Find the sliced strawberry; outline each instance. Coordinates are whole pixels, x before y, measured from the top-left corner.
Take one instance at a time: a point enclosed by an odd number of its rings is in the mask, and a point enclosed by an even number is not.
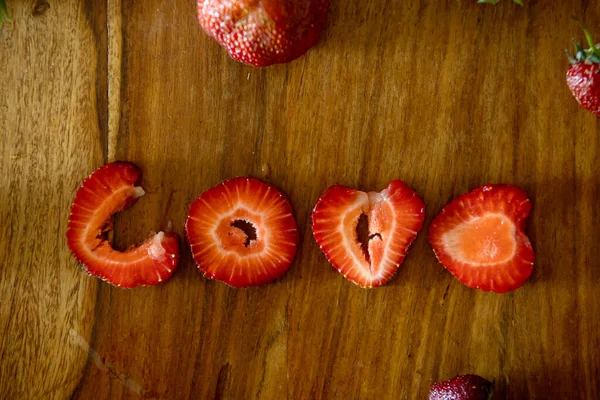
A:
[[[85,271],[110,283],[120,287],[129,288],[141,285],[156,285],[169,278],[176,268],[179,260],[178,236],[176,234],[159,232],[148,239],[141,245],[135,246],[124,252],[114,250],[106,238],[106,233],[112,229],[112,215],[134,204],[144,193],[143,189],[134,185],[141,179],[141,172],[137,166],[128,162],[114,162],[102,166],[83,182],[75,196],[68,222],[67,241],[68,246],[77,259],[81,262]]]
[[[289,267],[295,256],[299,236],[291,205],[287,199],[278,189],[255,178],[238,177],[227,180],[203,193],[192,203],[185,226],[186,234],[196,263],[206,277],[218,280],[234,287],[245,287],[266,284],[281,276]]]
[[[312,230],[316,241],[332,265],[348,279],[359,286],[371,288],[385,284],[396,272],[403,261],[409,247],[416,237],[424,222],[425,205],[422,199],[408,186],[400,180],[394,180],[381,192],[364,192],[338,185],[328,188],[319,199],[312,212]],[[368,231],[361,234],[358,221],[367,217]]]
[[[467,286],[497,293],[504,293],[521,287],[531,274],[535,257],[531,244],[524,231],[527,218],[531,209],[531,204],[524,191],[512,185],[486,185],[456,198],[440,212],[431,224],[429,232],[429,240],[440,263]]]

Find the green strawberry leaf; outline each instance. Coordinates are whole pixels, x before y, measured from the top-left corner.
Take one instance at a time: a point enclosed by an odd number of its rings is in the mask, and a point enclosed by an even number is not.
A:
[[[6,3],[6,0],[0,0],[0,26],[1,28],[5,19],[9,19],[9,15],[8,10]]]
[[[574,16],[572,18],[577,21],[584,33],[587,42],[589,46],[589,49],[584,49],[579,42],[573,39],[575,50],[575,54],[573,57],[567,50],[567,55],[571,64],[583,63],[584,62],[598,64],[600,64],[600,49],[593,39],[593,38],[589,29],[581,20]]]

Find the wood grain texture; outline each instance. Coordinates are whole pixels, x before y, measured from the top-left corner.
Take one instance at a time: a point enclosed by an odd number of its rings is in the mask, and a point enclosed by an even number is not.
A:
[[[93,324],[97,282],[83,275],[67,250],[65,235],[70,204],[74,193],[83,178],[104,161],[103,146],[106,140],[102,127],[106,125],[106,90],[101,88],[106,82],[105,62],[97,55],[106,53],[105,12],[101,4],[78,2],[49,3],[45,1],[25,2],[8,1],[11,17],[0,30],[0,222],[0,294],[0,399],[36,398],[62,399],[70,396],[80,379],[88,357],[87,344],[90,340]]]
[[[68,71],[80,77],[80,101],[63,112],[73,133],[55,144],[48,138],[66,125],[47,125],[28,136],[11,132],[1,141],[3,191],[12,188],[2,215],[12,228],[2,231],[1,254],[9,254],[0,285],[14,305],[25,310],[55,301],[70,283],[80,285],[76,303],[61,302],[56,315],[70,312],[80,320],[81,347],[90,343],[89,361],[80,382],[75,372],[59,376],[68,383],[56,397],[77,385],[73,398],[326,399],[423,399],[433,382],[472,372],[495,381],[497,399],[594,399],[600,397],[600,214],[599,119],[579,108],[563,80],[567,65],[563,52],[580,30],[570,15],[582,15],[591,26],[600,26],[600,4],[594,1],[528,2],[523,9],[506,0],[496,7],[450,1],[333,1],[326,35],[318,47],[291,64],[258,70],[235,62],[198,27],[193,1],[108,0],[107,124],[97,131],[97,109],[89,101],[94,91],[93,42],[89,27],[79,13],[72,14],[75,37],[55,44],[60,49],[88,37],[90,46],[55,56],[74,62],[86,54],[86,63]],[[116,218],[114,244],[123,249],[172,222],[180,236],[189,205],[199,193],[231,176],[253,175],[280,187],[291,199],[303,240],[295,262],[283,278],[264,287],[238,290],[204,279],[197,271],[185,246],[180,269],[171,280],[156,288],[117,289],[80,274],[68,255],[62,238],[68,205],[79,180],[103,162],[102,147],[107,158],[134,161],[144,170],[145,198]],[[538,258],[532,277],[523,288],[503,296],[467,289],[437,263],[425,235],[431,219],[453,197],[485,183],[512,183],[526,189],[535,207],[527,228]],[[365,291],[344,280],[327,262],[312,238],[309,214],[320,193],[335,182],[367,190],[382,190],[393,178],[403,179],[422,195],[427,205],[427,222],[396,277],[385,287]],[[51,351],[50,342],[22,339],[32,336],[3,301],[0,318],[2,338],[2,388],[22,395],[31,376],[60,368],[79,371],[83,355],[70,346]],[[1,101],[0,127],[15,130],[19,117],[40,110],[26,102],[16,111],[17,95]],[[6,160],[20,142],[44,148],[44,156],[66,161],[52,165]],[[24,61],[4,58],[10,43],[29,43],[25,37],[7,39],[2,31],[2,72],[3,88],[19,88],[13,80]],[[49,232],[36,219],[60,227],[40,242],[40,231]],[[65,333],[69,329],[60,319],[46,328]],[[33,361],[34,355],[60,351],[60,357]],[[46,278],[60,273],[60,291]],[[27,355],[9,354],[16,345],[27,349]],[[87,295],[97,287],[95,312]],[[263,177],[262,165],[270,165],[270,178]],[[35,121],[54,120],[49,111]],[[33,260],[53,260],[40,267]],[[26,277],[17,268],[32,269]],[[68,95],[56,99],[68,105]]]

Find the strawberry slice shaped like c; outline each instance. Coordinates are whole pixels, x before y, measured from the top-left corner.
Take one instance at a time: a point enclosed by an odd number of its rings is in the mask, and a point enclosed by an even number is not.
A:
[[[141,178],[141,172],[137,166],[128,162],[114,162],[102,166],[84,181],[75,196],[68,222],[67,243],[69,248],[82,265],[85,271],[116,286],[130,288],[140,285],[156,285],[169,278],[177,267],[179,259],[179,239],[176,234],[160,232],[152,236],[139,246],[135,246],[124,252],[116,251],[107,240],[106,233],[112,229],[112,215],[133,205],[144,193],[143,189],[136,185]]]
[[[186,234],[196,263],[205,276],[238,288],[265,284],[283,275],[293,260],[297,249],[298,237],[297,227],[289,201],[278,189],[255,178],[238,177],[227,180],[203,193],[192,203],[185,226]]]
[[[535,257],[531,244],[525,232],[526,221],[531,209],[531,203],[524,191],[512,185],[487,185],[476,189],[455,199],[441,211],[431,224],[429,232],[429,240],[440,263],[462,282],[469,287],[500,293],[511,291],[521,287],[531,274]]]
[[[314,208],[312,215],[312,227],[314,238],[332,265],[350,281],[362,287],[372,288],[385,284],[396,272],[403,261],[409,247],[416,237],[424,222],[425,206],[423,201],[410,187],[400,180],[393,180],[386,189],[380,192],[364,192],[339,185],[332,186],[322,194]]]

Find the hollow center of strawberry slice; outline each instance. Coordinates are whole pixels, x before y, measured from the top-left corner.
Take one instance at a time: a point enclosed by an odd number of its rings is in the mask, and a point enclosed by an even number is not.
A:
[[[232,214],[222,218],[217,227],[216,232],[220,245],[222,249],[242,256],[261,253],[264,248],[264,235],[266,234],[261,227],[262,216],[251,212],[243,207],[235,210]]]
[[[460,224],[445,234],[443,238],[444,243],[447,249],[452,252],[454,257],[463,262],[479,266],[491,265],[505,262],[511,259],[514,255],[517,248],[517,244],[515,238],[515,232],[516,228],[513,222],[504,215],[500,214],[489,214],[484,216],[471,219]]]
[[[125,210],[134,203],[141,197],[145,195],[143,188],[138,186],[126,186],[116,191],[110,196],[105,198],[98,206],[94,214],[91,215],[87,224],[83,238],[90,248],[94,249],[106,241],[106,233],[112,230],[113,226],[112,216],[116,213]]]
[[[358,192],[357,201],[353,207],[347,210],[342,221],[344,233],[344,244],[354,259],[357,266],[361,267],[361,273],[370,278],[368,279],[378,278],[381,271],[382,261],[387,257],[386,250],[386,245],[389,234],[390,227],[385,225],[385,221],[393,220],[393,212],[387,204],[384,197],[380,193],[372,192],[368,193]]]
[[[356,228],[356,236],[357,240],[360,244],[365,258],[367,263],[371,264],[371,259],[369,251],[369,242],[374,239],[381,240],[381,233],[373,233],[369,232],[369,219],[367,215],[363,212],[359,217]]]
[[[237,231],[232,232],[232,239],[236,238],[244,240],[243,244],[246,248],[250,243],[250,242],[257,239],[256,230],[253,224],[247,221],[243,220],[236,220],[231,223],[231,226],[237,228]]]
[[[400,180],[392,180],[386,189],[379,192],[365,192],[339,185],[331,186],[322,194],[314,208],[312,216],[312,228],[315,239],[330,262],[344,277],[362,287],[376,287],[386,283],[394,274],[405,258],[406,252],[422,225],[424,217],[424,202],[410,187]]]

